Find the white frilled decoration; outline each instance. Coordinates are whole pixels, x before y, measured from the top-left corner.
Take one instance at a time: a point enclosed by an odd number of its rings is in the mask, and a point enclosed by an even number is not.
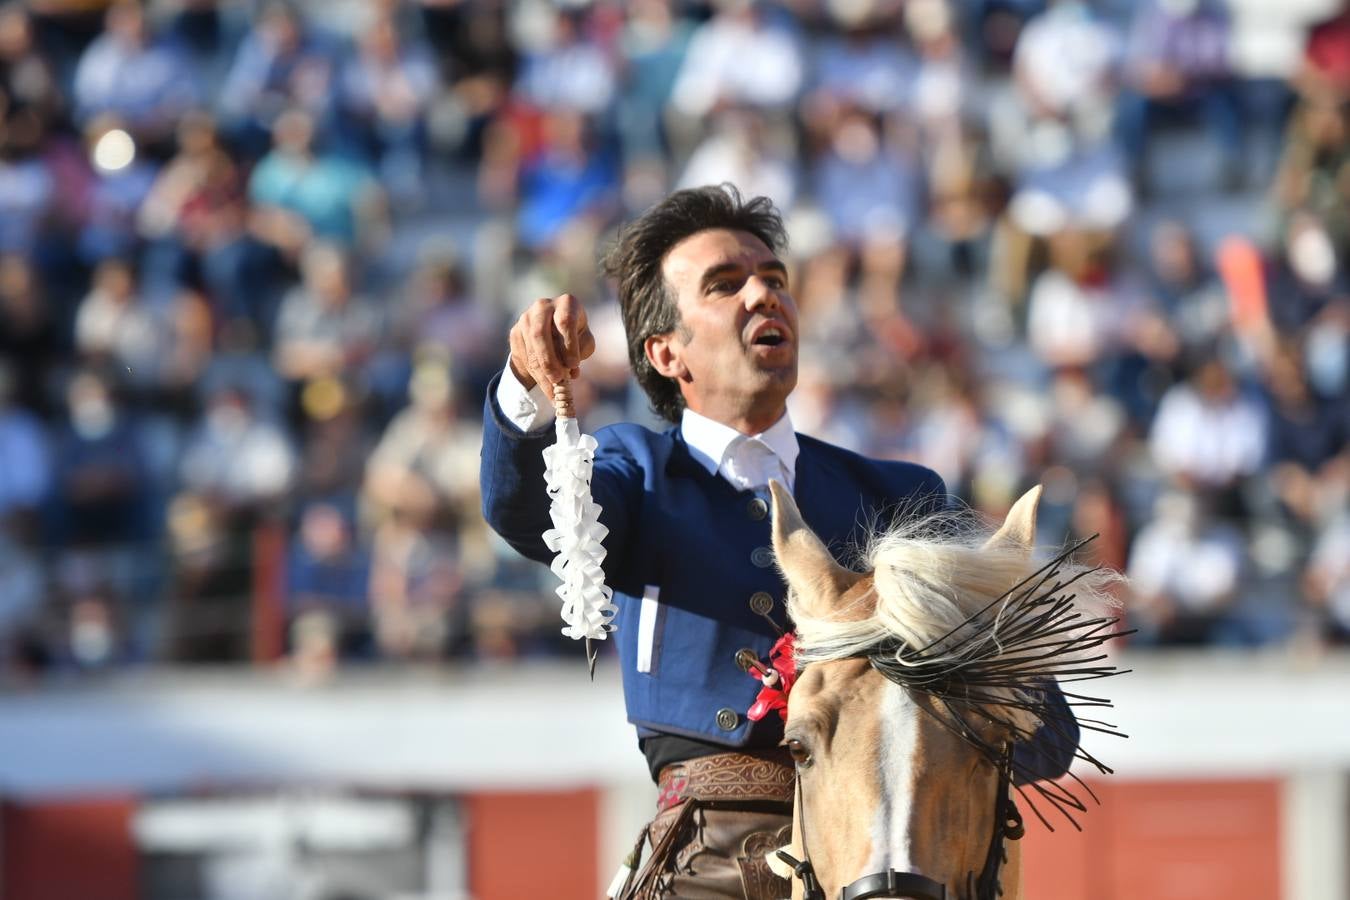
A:
[[[545,545],[556,554],[550,568],[562,580],[556,591],[562,602],[563,634],[574,639],[585,639],[589,672],[593,680],[598,651],[591,641],[605,639],[614,628],[612,620],[618,608],[612,603],[612,589],[605,585],[601,564],[606,554],[602,542],[608,531],[599,521],[600,507],[590,496],[596,438],[580,433],[568,382],[554,385],[554,400],[556,415],[556,442],[543,451],[547,489],[551,500],[550,513],[553,526],[542,535]]]

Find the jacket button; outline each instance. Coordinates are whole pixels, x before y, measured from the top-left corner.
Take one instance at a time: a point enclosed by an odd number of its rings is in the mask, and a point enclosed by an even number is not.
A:
[[[731,731],[735,730],[739,723],[739,716],[733,709],[724,707],[716,712],[716,720],[718,727],[725,731]]]
[[[750,519],[754,521],[761,521],[768,515],[768,504],[763,498],[755,497],[747,503],[747,513]]]
[[[744,672],[750,672],[755,665],[759,663],[759,657],[752,649],[746,648],[737,651],[734,658],[737,665]]]
[[[772,612],[774,605],[774,599],[769,593],[762,591],[753,593],[749,599],[749,606],[752,612],[761,616],[767,615]]]
[[[756,548],[751,554],[751,561],[756,567],[763,568],[773,567],[775,559],[773,550],[768,546]]]

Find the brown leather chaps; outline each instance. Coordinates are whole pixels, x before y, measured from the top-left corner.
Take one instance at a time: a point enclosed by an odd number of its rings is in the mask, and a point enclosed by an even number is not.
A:
[[[631,858],[636,861],[646,844],[651,850],[646,861],[616,896],[622,900],[665,900],[669,898],[726,898],[730,900],[782,900],[790,895],[790,883],[772,874],[764,856],[790,842],[794,769],[776,754],[760,755],[729,753],[696,759],[666,767],[659,776],[661,810],[644,831]]]

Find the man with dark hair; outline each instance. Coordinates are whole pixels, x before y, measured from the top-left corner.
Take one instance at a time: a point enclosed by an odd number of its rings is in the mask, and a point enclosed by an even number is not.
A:
[[[744,671],[767,657],[784,621],[785,587],[774,567],[766,495],[770,478],[790,489],[806,520],[840,557],[866,540],[865,523],[897,510],[918,516],[946,505],[945,487],[936,473],[911,463],[872,460],[794,432],[785,405],[797,381],[798,319],[785,265],[778,253],[786,241],[782,220],[765,197],[744,201],[730,185],[677,191],[626,227],[603,264],[617,284],[633,368],[656,411],[676,426],[660,434],[629,423],[599,430],[592,489],[607,528],[605,574],[619,608],[616,635],[629,718],[661,792],[659,813],[648,829],[651,858],[620,896],[783,897],[790,887],[767,870],[763,855],[790,837],[793,769],[780,744],[783,724],[775,714],[753,722],[746,715],[761,686]],[[511,328],[509,365],[488,390],[482,460],[483,509],[488,523],[521,553],[545,563],[551,555],[540,537],[550,525],[542,452],[552,441],[552,387],[575,376],[595,346],[582,305],[566,294],[534,303]],[[1077,736],[1044,748],[1038,770],[1052,777],[1066,770]]]

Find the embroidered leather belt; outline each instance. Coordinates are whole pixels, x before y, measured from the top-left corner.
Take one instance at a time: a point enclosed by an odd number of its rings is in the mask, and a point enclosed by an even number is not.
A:
[[[664,811],[687,799],[706,801],[777,802],[790,805],[793,801],[795,770],[785,749],[752,753],[731,752],[695,758],[663,767],[658,778],[658,809]]]

